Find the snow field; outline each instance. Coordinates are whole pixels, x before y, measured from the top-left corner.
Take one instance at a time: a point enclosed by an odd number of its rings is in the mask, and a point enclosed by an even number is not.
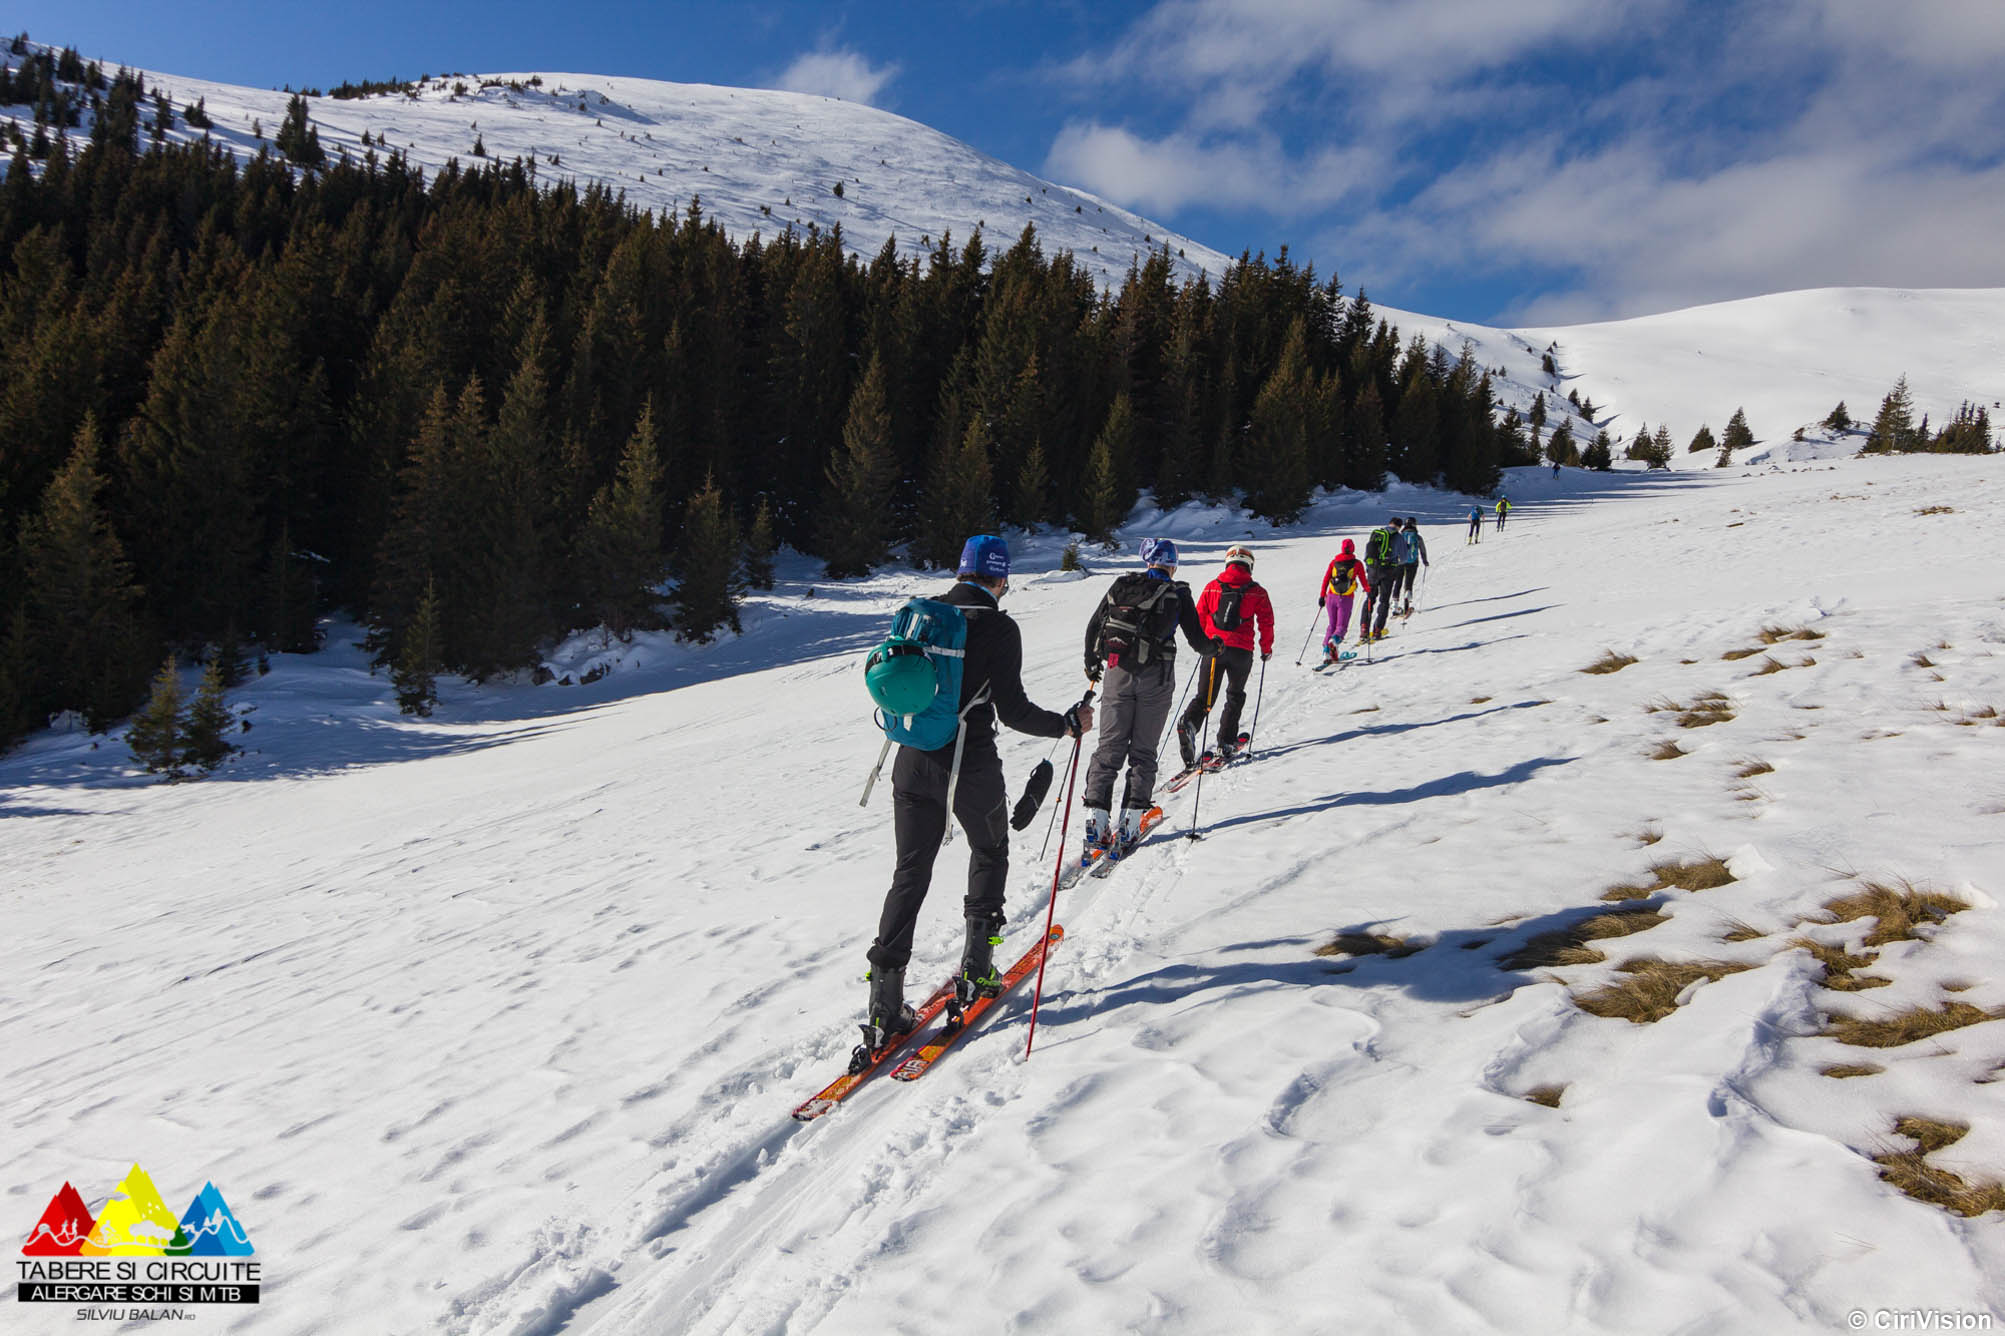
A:
[[[805,562],[748,610],[746,635],[713,647],[566,645],[555,667],[616,666],[591,687],[452,689],[434,721],[402,720],[352,646],[278,664],[232,698],[256,725],[221,778],[170,787],[140,781],[115,740],[46,735],[0,763],[11,933],[0,947],[0,1072],[10,1093],[5,1196],[24,1231],[66,1177],[92,1202],[137,1158],[173,1198],[212,1178],[245,1223],[270,1281],[257,1311],[204,1319],[219,1330],[310,1332],[1599,1331],[1831,1329],[1854,1307],[2005,1308],[1995,1216],[1968,1221],[1895,1193],[1865,1156],[1900,1148],[1896,1115],[1968,1120],[1970,1135],[1930,1159],[1977,1182],[2005,1174],[1992,1079],[2005,1062],[2005,1026],[1977,1024],[1892,1050],[1818,1036],[1824,1013],[1878,1017],[1951,998],[1996,1009],[2004,809],[2000,586],[2005,490],[1992,461],[1929,458],[1697,475],[1514,475],[1511,526],[1464,545],[1461,501],[1413,489],[1327,499],[1289,531],[1251,534],[1281,617],[1250,763],[1176,797],[1162,837],[1113,876],[1067,893],[1033,1059],[1022,1062],[1026,997],[914,1085],[881,1081],[817,1124],[787,1116],[847,1055],[891,852],[887,796],[855,806],[875,746],[855,668],[901,598],[941,583],[907,571],[810,588]],[[1433,561],[1420,610],[1365,662],[1323,675],[1293,665],[1328,555],[1391,512],[1421,514]],[[1858,878],[1911,879],[1973,905],[1860,969],[1892,984],[1840,995],[1794,936],[1859,947],[1872,923],[1801,927]],[[1120,555],[1084,579],[1057,578],[1058,537],[1022,541],[1008,608],[1024,628],[1032,698],[1053,706],[1078,696],[1078,632]],[[1617,907],[1599,897],[1665,858],[1723,857],[1733,883],[1648,897],[1665,922],[1596,945],[1602,963],[1506,970],[1499,961],[1534,937]],[[1640,955],[1750,967],[1685,989],[1673,1013],[1649,1025],[1588,1015],[1572,1002]],[[957,955],[963,843],[941,855],[911,980],[924,989]],[[1199,581],[1246,524],[1196,506],[1131,528],[1175,533]],[[1015,840],[1009,950],[1038,932],[1052,867],[1034,856],[1043,821]],[[1317,956],[1346,930],[1403,938],[1411,955]],[[1687,729],[1659,706],[1719,691],[1734,717]],[[1050,744],[1005,734],[1012,789]],[[1732,661],[1766,627],[1817,631]],[[1606,676],[1579,672],[1609,648],[1638,661]],[[1837,1081],[1820,1068],[1864,1061],[1885,1072]],[[20,1310],[24,1330],[70,1321]],[[1196,805],[1205,839],[1179,839]],[[1556,1109],[1523,1097],[1563,1085]]]

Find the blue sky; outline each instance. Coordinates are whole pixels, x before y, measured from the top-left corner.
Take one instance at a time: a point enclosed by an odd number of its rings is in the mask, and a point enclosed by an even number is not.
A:
[[[110,61],[256,86],[325,86],[348,79],[509,70],[588,72],[835,93],[913,117],[1022,167],[1095,191],[1227,253],[1280,248],[1390,305],[1468,320],[1553,322],[1627,315],[1816,285],[1999,286],[2005,275],[2005,0],[1157,0],[1153,3],[796,3],[786,0],[710,5],[622,1],[328,4],[39,1],[13,5],[8,24]]]

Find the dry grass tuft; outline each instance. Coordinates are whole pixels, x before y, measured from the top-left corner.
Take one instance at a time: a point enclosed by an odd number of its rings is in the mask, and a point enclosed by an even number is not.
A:
[[[1560,929],[1535,935],[1499,962],[1508,971],[1599,963],[1607,958],[1604,954],[1586,943],[1629,935],[1646,930],[1666,921],[1668,917],[1650,904],[1592,915]]]
[[[1954,1030],[1996,1019],[1999,1014],[1962,1002],[1949,1002],[1937,1009],[1914,1007],[1875,1020],[1834,1013],[1829,1016],[1823,1033],[1847,1045],[1878,1048],[1894,1048]]]
[[[1374,712],[1378,712],[1381,707],[1373,705],[1350,711],[1354,714],[1358,714]]]
[[[1652,957],[1638,957],[1616,967],[1626,977],[1591,992],[1573,996],[1575,1005],[1593,1015],[1627,1020],[1637,1024],[1651,1023],[1673,1014],[1683,990],[1702,980],[1713,981],[1754,968],[1749,965],[1722,961],[1670,962]]]
[[[1785,665],[1771,656],[1764,656],[1762,665],[1751,676],[1764,676],[1780,672],[1785,669]]]
[[[1683,756],[1687,754],[1676,741],[1667,739],[1650,753],[1650,758],[1657,760],[1667,760]]]
[[[1930,659],[1925,651],[1918,651],[1912,656],[1911,661],[1915,666],[1926,669],[1935,667],[1934,661]]]
[[[1800,626],[1791,628],[1777,625],[1763,627],[1756,636],[1765,645],[1772,645],[1787,640],[1820,640],[1826,638],[1824,633]]]
[[[1878,953],[1852,955],[1840,947],[1827,945],[1801,936],[1788,942],[1786,946],[1806,948],[1822,965],[1825,973],[1822,987],[1836,991],[1857,991],[1889,985],[1893,981],[1885,977],[1853,973],[1874,963]]]
[[[1723,942],[1736,943],[1760,939],[1766,937],[1767,933],[1743,921],[1734,919],[1729,921],[1731,926],[1720,938]]]
[[[1403,958],[1424,949],[1406,939],[1386,934],[1363,931],[1340,932],[1330,943],[1316,949],[1315,954],[1322,956],[1339,956],[1354,957],[1370,955],[1384,955],[1394,958]]]
[[[1735,770],[1735,778],[1743,780],[1774,772],[1775,767],[1771,764],[1759,759],[1751,758]]]
[[[1678,715],[1677,723],[1682,728],[1702,727],[1729,721],[1735,717],[1734,707],[1730,699],[1722,693],[1712,692],[1698,697]]]
[[[1619,653],[1611,648],[1605,651],[1602,657],[1579,671],[1596,675],[1613,673],[1639,661],[1636,657]]]
[[[1488,696],[1479,696],[1471,698],[1470,703],[1476,705],[1487,703],[1494,698]]]
[[[1558,1108],[1567,1086],[1563,1084],[1550,1084],[1535,1087],[1524,1093],[1523,1098],[1527,1101],[1550,1108]]]
[[[1950,915],[1971,908],[1967,902],[1942,892],[1918,888],[1905,880],[1893,886],[1871,881],[1863,883],[1861,891],[1828,901],[1823,908],[1834,916],[1830,922],[1849,922],[1871,917],[1877,920],[1876,928],[1865,938],[1865,946],[1877,946],[1896,941],[1921,940],[1920,925],[1941,923]]]
[[[1660,826],[1653,822],[1647,824],[1632,836],[1640,846],[1651,846],[1661,841],[1663,837],[1663,832]]]
[[[1953,507],[1946,505],[1931,505],[1916,509],[1914,513],[1918,516],[1955,513]]]
[[[1884,1073],[1884,1067],[1876,1064],[1832,1064],[1821,1069],[1821,1075],[1836,1079],[1844,1079]]]
[[[1896,1119],[1894,1134],[1916,1141],[1916,1149],[1891,1151],[1872,1157],[1881,1167],[1880,1177],[1912,1198],[1932,1204],[1966,1217],[1976,1217],[1995,1210],[2005,1210],[2005,1186],[1995,1182],[1972,1184],[1953,1172],[1928,1163],[1927,1155],[1957,1143],[1968,1131],[1968,1125],[1912,1115]]]
[[[1749,648],[1728,651],[1721,657],[1727,661],[1737,661],[1762,652],[1759,648]]]
[[[1736,880],[1725,861],[1713,855],[1706,854],[1687,860],[1667,860],[1652,864],[1650,870],[1657,880],[1656,889],[1675,888],[1691,891],[1715,889],[1732,883]]]

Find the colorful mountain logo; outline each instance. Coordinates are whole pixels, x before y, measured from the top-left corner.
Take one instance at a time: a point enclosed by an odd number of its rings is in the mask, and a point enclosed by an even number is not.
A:
[[[206,1183],[177,1222],[145,1171],[136,1162],[94,1218],[76,1189],[67,1180],[51,1200],[20,1251],[27,1256],[163,1256],[248,1257],[255,1252],[244,1229],[213,1182]]]
[[[82,1199],[67,1180],[58,1192],[54,1195],[21,1251],[28,1256],[79,1256],[84,1241],[91,1232],[95,1222]]]

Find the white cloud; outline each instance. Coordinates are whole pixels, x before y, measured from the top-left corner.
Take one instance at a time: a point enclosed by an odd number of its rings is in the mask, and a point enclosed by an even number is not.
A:
[[[1166,112],[1147,133],[1095,123],[1069,123],[1054,141],[1046,171],[1134,207],[1169,213],[1196,205],[1265,215],[1311,256],[1378,291],[1448,272],[1491,281],[1501,274],[1569,275],[1525,297],[1519,314],[1625,314],[1792,287],[1837,285],[1962,286],[2005,284],[2005,250],[1994,243],[2005,212],[2005,5],[1995,0],[1932,0],[1897,6],[1852,0],[1517,0],[1428,0],[1162,0],[1106,50],[1067,65],[1064,77],[1136,90]]]
[[[777,76],[774,86],[784,90],[819,94],[874,106],[879,93],[900,72],[897,63],[874,66],[860,53],[853,50],[829,48],[803,53]]]

